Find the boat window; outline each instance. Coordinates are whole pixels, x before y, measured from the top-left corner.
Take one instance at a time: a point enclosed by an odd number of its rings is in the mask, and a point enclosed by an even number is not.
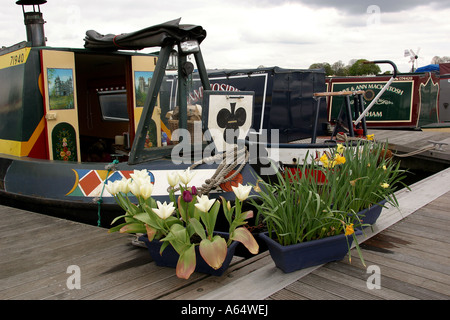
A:
[[[127,99],[126,90],[113,90],[105,91],[99,90],[97,91],[102,115],[102,119],[106,121],[129,121],[129,118],[127,108]]]

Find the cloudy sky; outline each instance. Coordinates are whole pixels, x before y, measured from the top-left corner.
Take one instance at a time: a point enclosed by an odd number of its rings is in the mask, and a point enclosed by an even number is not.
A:
[[[315,62],[333,63],[340,60],[346,65],[352,59],[388,59],[394,61],[401,72],[408,72],[412,66],[404,55],[405,48],[415,51],[420,47],[418,66],[428,65],[434,56],[450,56],[450,0],[427,1],[411,0],[224,0],[135,0],[131,1],[117,0],[49,0],[40,7],[46,21],[45,30],[48,40],[47,45],[57,47],[83,47],[85,31],[92,29],[104,34],[110,33],[117,34],[131,32],[181,17],[181,23],[201,25],[207,32],[207,37],[202,44],[202,50],[207,68],[255,68],[261,65],[289,68],[307,68]],[[2,0],[2,9],[0,13],[0,46],[9,46],[26,39],[21,7],[15,4],[16,0]],[[389,71],[389,66],[381,69]]]

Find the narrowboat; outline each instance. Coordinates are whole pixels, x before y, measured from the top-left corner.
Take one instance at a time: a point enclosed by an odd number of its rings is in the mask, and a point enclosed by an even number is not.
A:
[[[84,48],[59,48],[47,46],[41,9],[46,0],[20,0],[15,3],[22,6],[28,40],[0,49],[0,203],[107,227],[122,211],[105,187],[107,182],[130,177],[134,170],[146,170],[154,186],[152,196],[159,201],[168,200],[166,173],[191,168],[197,172],[191,183],[204,188],[211,197],[235,198],[229,186],[256,182],[257,175],[269,176],[286,165],[296,165],[304,160],[306,154],[317,154],[336,146],[336,139],[320,138],[328,133],[326,122],[326,97],[337,95],[361,96],[361,92],[345,91],[337,93],[326,92],[324,70],[296,70],[277,68],[226,71],[206,70],[200,46],[207,33],[201,26],[183,24],[177,19],[130,33],[104,35],[92,30],[86,32]],[[140,53],[140,49],[157,47],[155,54]],[[360,125],[365,135],[366,131],[364,118]],[[350,119],[350,136],[354,135],[352,123]]]
[[[399,73],[389,87],[377,101],[366,115],[367,127],[380,129],[425,130],[433,128],[446,127],[450,118],[450,113],[448,109],[450,88],[449,75],[450,64],[440,64],[433,68],[419,68],[413,73]],[[377,76],[339,77],[327,77],[327,91],[334,92],[345,90],[361,90],[365,91],[363,96],[365,104],[370,104],[391,77],[391,75],[381,75]],[[328,115],[327,120],[331,123],[335,121],[339,113],[339,108],[343,101],[343,97],[331,97],[328,102]]]
[[[192,160],[202,160],[202,149],[186,143],[170,144],[170,132],[161,120],[161,103],[159,89],[174,48],[178,50],[177,56],[181,74],[179,82],[183,88],[193,64],[187,60],[187,55],[194,55],[198,69],[202,75],[206,73],[199,45],[206,36],[206,31],[200,26],[180,24],[180,19],[175,20],[132,33],[110,37],[88,30],[85,40],[85,48],[58,48],[47,46],[44,31],[44,21],[40,6],[48,2],[43,0],[22,0],[15,3],[22,6],[27,33],[27,40],[0,50],[0,191],[1,203],[95,224],[107,226],[114,217],[121,214],[121,210],[104,186],[106,182],[129,177],[136,170],[147,169],[149,177],[154,184],[153,196],[159,200],[168,199],[166,174],[175,170],[184,170],[192,166]],[[218,166],[217,161],[209,164],[199,163],[195,168],[196,174],[192,182],[199,185],[214,175]],[[255,181],[251,167],[245,164],[234,177],[239,182]],[[186,103],[181,88],[178,97],[180,109],[180,128],[187,128]],[[212,194],[230,197],[229,186],[214,186]],[[147,47],[159,47],[160,51],[152,55],[135,51]],[[209,90],[208,78],[203,76],[203,86]],[[172,152],[177,152],[181,161],[173,161]]]

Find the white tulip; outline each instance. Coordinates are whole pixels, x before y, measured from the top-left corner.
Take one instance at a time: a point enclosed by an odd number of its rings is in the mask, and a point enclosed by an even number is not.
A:
[[[184,185],[187,185],[192,179],[195,174],[195,172],[191,172],[190,169],[191,168],[187,168],[183,173],[178,173],[180,180]]]
[[[166,219],[171,216],[175,209],[173,202],[170,202],[168,205],[165,201],[162,205],[160,201],[157,201],[157,203],[158,209],[154,208],[152,209],[160,218],[165,220]]]
[[[114,182],[117,184],[117,192],[121,192],[125,194],[128,194],[130,192],[130,188],[129,185],[130,181],[127,179],[123,178],[122,180]]]
[[[144,179],[148,179],[149,178],[148,171],[145,169],[141,169],[143,170],[134,170],[132,174],[130,174],[130,177],[134,180]]]
[[[247,199],[252,188],[251,186],[244,186],[240,184],[238,184],[238,187],[232,186],[232,189],[236,196],[240,201],[243,201]]]
[[[140,194],[145,200],[149,198],[151,196],[153,189],[153,184],[149,182],[145,184],[142,184],[140,187]]]
[[[216,200],[214,199],[209,199],[208,196],[204,195],[200,196],[202,197],[197,197],[198,204],[197,202],[195,205],[195,207],[201,211],[206,213],[207,212],[208,212]]]
[[[133,179],[129,184],[130,191],[137,197],[140,196],[140,189],[141,185],[139,181],[140,180],[135,180]]]
[[[169,185],[173,188],[178,184],[179,180],[179,176],[177,172],[175,171],[168,173],[167,176],[168,181]]]
[[[117,185],[118,187],[117,181],[113,182],[109,181],[108,182],[105,186],[108,192],[113,196],[115,196],[118,192]]]

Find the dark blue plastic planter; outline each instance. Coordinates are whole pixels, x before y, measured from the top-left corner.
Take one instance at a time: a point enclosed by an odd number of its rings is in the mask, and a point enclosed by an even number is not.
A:
[[[363,224],[373,225],[376,222],[380,215],[382,211],[385,204],[386,204],[387,200],[383,200],[373,205],[372,206],[357,213]]]
[[[329,262],[342,260],[346,255],[353,241],[353,236],[338,235],[316,240],[285,246],[280,245],[276,240],[270,238],[267,232],[260,234],[260,237],[267,243],[271,256],[274,261],[276,266],[286,273],[322,264]],[[356,230],[357,234],[363,233],[359,230]]]
[[[167,267],[176,268],[177,263],[179,258],[179,254],[176,251],[170,244],[166,247],[161,256],[160,251],[163,242],[157,241],[158,240],[149,241],[147,234],[142,236],[138,238],[145,243],[152,258],[157,265],[163,267]],[[226,258],[222,265],[222,267],[216,270],[209,266],[203,259],[200,254],[199,250],[199,246],[195,246],[196,258],[196,266],[195,271],[216,276],[221,276],[229,266],[230,263],[234,255],[234,252],[239,242],[233,241],[229,247]],[[228,240],[228,233],[215,232]]]

